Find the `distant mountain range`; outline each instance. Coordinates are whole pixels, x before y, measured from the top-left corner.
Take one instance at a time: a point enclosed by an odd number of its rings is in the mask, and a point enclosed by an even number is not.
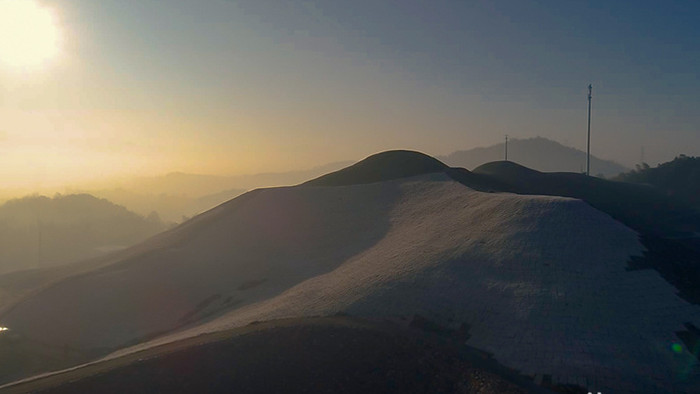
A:
[[[213,194],[229,189],[241,189],[248,190],[263,187],[294,185],[325,173],[339,169],[352,163],[345,161],[331,163],[305,170],[282,172],[274,172],[244,175],[225,176],[194,174],[176,172],[161,176],[136,178],[126,184],[125,188],[137,191],[146,191],[152,194],[185,195],[196,198]]]
[[[364,353],[382,345],[383,356],[413,348],[399,359],[419,358],[432,376],[444,376],[445,388],[433,392],[455,392],[459,379],[448,365],[468,365],[440,361],[446,353],[437,351],[431,361],[422,347],[416,348],[393,334],[379,335],[386,323],[422,343],[439,335],[446,346],[463,355],[479,350],[474,360],[488,360],[492,371],[507,368],[533,383],[565,392],[700,392],[700,373],[677,374],[679,364],[696,368],[700,320],[700,252],[686,245],[700,229],[698,214],[685,204],[650,186],[611,181],[575,173],[543,173],[508,161],[489,162],[471,171],[448,166],[429,156],[411,151],[391,151],[373,155],[353,165],[295,186],[258,189],[244,194],[129,249],[60,270],[43,269],[0,276],[0,323],[10,329],[0,332],[0,383],[108,357],[72,371],[6,387],[8,393],[50,389],[57,393],[100,391],[112,382],[128,392],[160,392],[194,383],[190,391],[210,391],[209,382],[229,381],[217,391],[222,393],[234,386],[261,387],[287,378],[279,360],[302,366],[324,365],[317,375],[328,386],[343,387],[343,380],[360,368],[343,357],[327,357],[327,346],[348,343],[333,353],[369,363],[361,366],[376,376],[415,376],[411,365]],[[318,318],[344,321],[339,331]],[[497,372],[508,384],[521,382]],[[206,365],[188,368],[192,359]],[[244,370],[238,379],[225,377]],[[243,358],[231,354],[252,354]]]
[[[555,141],[540,137],[525,139],[511,139],[508,143],[508,160],[539,171],[548,172],[583,172],[586,168],[586,152],[573,148],[565,146]],[[492,146],[475,148],[468,150],[461,150],[438,158],[447,164],[454,167],[463,167],[470,170],[488,162],[504,160],[505,143],[500,143]],[[601,174],[606,177],[614,176],[629,170],[620,164],[613,161],[601,159],[591,154],[591,175],[597,175]]]
[[[349,165],[352,162],[335,162],[305,170],[284,172],[275,172],[246,175],[224,176],[175,172],[160,176],[134,178],[116,188],[92,190],[79,190],[114,202],[143,215],[147,215],[154,211],[166,222],[178,222],[212,208],[249,190],[262,187],[294,185],[320,175]]]
[[[96,256],[118,249],[122,249],[166,229],[166,225],[156,216],[145,217],[134,213],[123,207],[87,194],[77,195],[58,195],[52,198],[41,196],[32,196],[11,200],[0,206],[0,273],[29,268],[45,268]]]
[[[154,211],[166,222],[180,222],[250,190],[262,187],[294,185],[350,165],[352,161],[340,161],[319,166],[306,170],[283,172],[273,172],[247,175],[225,176],[175,172],[160,176],[133,178],[116,188],[93,190],[79,190],[114,202],[142,215],[147,215]],[[579,172],[585,168],[585,152],[562,145],[549,139],[539,137],[528,139],[514,139],[509,142],[509,160],[539,171],[550,172],[562,171]],[[492,146],[454,152],[439,159],[451,166],[472,169],[482,164],[503,159],[504,144],[499,144]],[[592,156],[592,175],[614,176],[629,169],[617,163]]]

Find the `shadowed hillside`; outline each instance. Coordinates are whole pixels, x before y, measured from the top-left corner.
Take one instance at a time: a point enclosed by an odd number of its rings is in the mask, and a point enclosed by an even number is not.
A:
[[[678,236],[695,232],[700,225],[700,217],[684,202],[667,196],[660,190],[650,186],[611,181],[576,173],[545,173],[533,170],[510,161],[500,161],[485,164],[474,169],[473,174],[485,176],[501,184],[502,190],[522,194],[536,194],[571,197],[582,199],[601,211],[605,212],[641,233],[656,236]]]
[[[52,197],[34,196],[8,201],[0,207],[0,273],[21,269],[47,267],[94,256],[131,245],[165,229],[166,225],[155,215],[146,218],[103,199],[99,199],[87,194],[59,196]]]
[[[682,155],[669,162],[664,163],[652,168],[645,164],[632,171],[621,174],[614,179],[626,182],[653,185],[669,195],[686,201],[698,209],[700,209],[700,157],[690,157]]]
[[[579,173],[586,170],[586,153],[580,150],[565,146],[557,142],[541,137],[526,139],[510,139],[508,145],[508,159],[525,166],[536,170],[548,172],[562,171]],[[454,167],[463,167],[469,169],[473,169],[485,163],[504,159],[504,143],[491,146],[476,148],[464,151],[457,151],[439,159]],[[591,160],[591,175],[603,174],[605,177],[614,176],[629,169],[613,161],[603,160],[592,155]]]

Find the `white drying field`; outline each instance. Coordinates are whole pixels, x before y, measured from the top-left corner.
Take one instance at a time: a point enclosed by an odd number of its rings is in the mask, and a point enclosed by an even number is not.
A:
[[[492,353],[497,361],[536,378],[551,374],[554,383],[573,383],[596,391],[668,392],[699,383],[695,361],[685,348],[681,354],[671,352],[685,321],[700,325],[700,309],[676,297],[676,290],[653,271],[626,271],[628,258],[643,251],[635,232],[577,199],[476,192],[437,174],[381,183],[340,187],[298,187],[261,190],[208,212],[172,236],[179,241],[168,243],[139,259],[75,278],[66,286],[56,286],[28,300],[3,317],[2,323],[29,336],[48,336],[55,342],[87,347],[111,341],[115,346],[171,326],[194,309],[210,310],[213,304],[230,311],[208,322],[115,354],[182,338],[269,319],[347,313],[355,316],[405,318],[420,315],[443,324],[469,324],[471,337],[466,343]],[[42,321],[58,322],[59,327],[41,327]],[[216,299],[203,307],[200,302],[218,294]],[[227,307],[225,300],[231,298],[237,303]],[[98,315],[84,325],[85,317]]]

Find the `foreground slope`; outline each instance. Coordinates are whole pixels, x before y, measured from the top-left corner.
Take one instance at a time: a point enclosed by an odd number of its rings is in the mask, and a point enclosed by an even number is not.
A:
[[[0,318],[0,324],[9,327],[17,345],[39,341],[60,349],[67,347],[84,355],[85,360],[181,327],[231,309],[275,295],[301,281],[332,270],[348,258],[373,244],[384,235],[388,226],[386,213],[401,193],[397,185],[374,184],[354,191],[329,188],[322,192],[309,188],[289,188],[267,189],[251,192],[200,216],[157,239],[150,245],[141,245],[138,252],[108,266],[63,279],[9,307]],[[22,362],[0,367],[0,376],[9,379],[21,376],[22,371],[11,369]]]
[[[675,355],[670,346],[680,341],[675,332],[684,330],[684,322],[700,323],[698,308],[678,298],[674,289],[654,271],[628,271],[627,260],[642,251],[637,234],[581,201],[555,197],[538,197],[484,193],[467,189],[445,177],[409,178],[401,184],[406,196],[390,212],[391,229],[382,240],[329,273],[309,279],[273,298],[234,311],[212,322],[166,339],[171,340],[242,325],[255,321],[297,316],[327,315],[342,312],[364,317],[376,318],[390,316],[407,319],[419,314],[446,325],[467,324],[471,336],[467,343],[491,353],[501,362],[531,376],[553,376],[556,381],[578,384],[593,389],[621,390],[635,388],[664,391],[680,384],[697,385],[696,376],[681,383],[676,375],[677,368],[694,365],[695,359],[686,351]]]
[[[215,393],[243,392],[248,393],[417,393],[435,392],[497,394],[541,392],[532,383],[485,358],[480,352],[453,346],[456,338],[440,335],[427,337],[418,331],[380,322],[371,322],[339,316],[325,318],[291,319],[260,323],[189,339],[126,356],[3,388],[0,392],[10,394],[30,391],[46,393],[194,393],[198,392]]]
[[[599,391],[692,389],[698,387],[696,362],[676,333],[686,330],[685,323],[700,325],[700,310],[677,296],[676,289],[652,270],[628,271],[629,259],[644,252],[637,233],[584,201],[554,196],[531,196],[480,191],[464,185],[472,180],[476,189],[486,190],[500,182],[488,176],[445,168],[421,154],[401,152],[373,158],[384,166],[401,165],[383,170],[381,178],[368,182],[355,171],[344,171],[301,186],[259,190],[246,194],[193,219],[114,264],[68,278],[25,298],[0,315],[0,324],[10,327],[14,342],[2,343],[11,350],[40,340],[58,349],[69,349],[73,357],[31,368],[16,370],[4,363],[0,373],[5,381],[43,370],[60,368],[106,354],[132,344],[136,346],[119,351],[113,357],[210,332],[244,326],[255,321],[344,314],[371,319],[390,319],[409,322],[420,316],[445,328],[467,327],[469,338],[465,343],[491,353],[496,360],[540,382],[568,383]],[[403,172],[407,162],[419,171]],[[24,352],[27,358],[48,356]]]

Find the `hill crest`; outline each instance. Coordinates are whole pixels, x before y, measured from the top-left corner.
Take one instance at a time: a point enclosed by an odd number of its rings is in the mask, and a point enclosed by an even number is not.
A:
[[[420,152],[405,150],[391,150],[372,155],[350,166],[303,183],[303,185],[316,186],[344,186],[358,184],[364,184],[385,181],[447,170],[448,166],[436,159]]]

